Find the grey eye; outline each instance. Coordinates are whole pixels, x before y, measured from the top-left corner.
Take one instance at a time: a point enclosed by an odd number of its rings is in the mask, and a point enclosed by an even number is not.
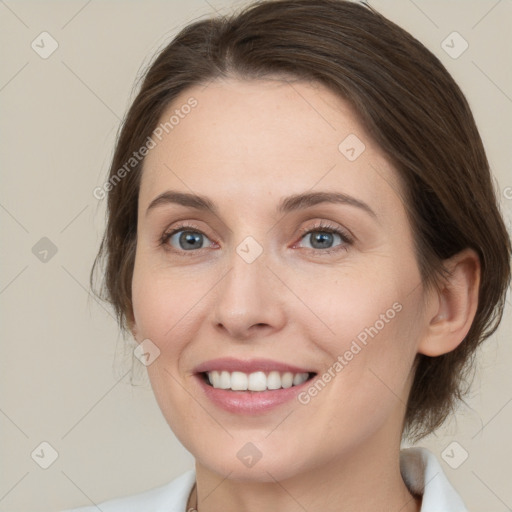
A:
[[[175,233],[169,237],[169,243],[173,244],[176,248],[176,244],[172,242],[176,242],[176,237],[179,245],[178,248],[186,251],[203,248],[203,242],[208,239],[205,234],[194,231],[186,230],[180,230]]]
[[[309,240],[310,242],[309,248],[315,249],[319,249],[332,248],[333,246],[334,238],[337,237],[339,238],[340,242],[344,242],[340,234],[333,233],[326,231],[322,231],[312,231],[306,234],[303,238],[303,240]]]

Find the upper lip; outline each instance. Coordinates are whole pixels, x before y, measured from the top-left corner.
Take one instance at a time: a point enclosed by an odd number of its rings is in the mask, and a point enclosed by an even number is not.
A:
[[[231,372],[238,371],[246,373],[251,373],[259,371],[269,372],[271,371],[299,373],[312,373],[311,370],[286,363],[263,358],[259,358],[247,360],[242,360],[230,357],[225,357],[203,362],[193,369],[195,373],[200,373],[225,370]]]

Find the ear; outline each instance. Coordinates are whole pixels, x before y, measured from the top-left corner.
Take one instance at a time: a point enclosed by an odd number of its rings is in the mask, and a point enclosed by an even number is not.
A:
[[[435,357],[452,351],[463,341],[469,331],[477,310],[479,291],[481,268],[479,257],[473,249],[465,249],[443,263],[449,272],[448,277],[442,279],[438,290],[433,291],[432,307],[427,308],[429,312],[427,332],[418,346],[418,352],[428,356]]]

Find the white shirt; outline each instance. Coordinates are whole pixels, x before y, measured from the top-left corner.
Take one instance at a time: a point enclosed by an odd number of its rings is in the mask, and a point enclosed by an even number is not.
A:
[[[451,485],[434,454],[425,448],[421,447],[404,448],[400,452],[400,466],[402,477],[405,483],[411,492],[422,495],[422,501],[421,512],[468,512],[461,498]],[[102,512],[186,512],[186,507],[189,496],[195,481],[195,468],[184,473],[167,484],[150,490],[122,498],[112,499],[97,505]],[[98,508],[93,505],[61,512],[98,512]]]

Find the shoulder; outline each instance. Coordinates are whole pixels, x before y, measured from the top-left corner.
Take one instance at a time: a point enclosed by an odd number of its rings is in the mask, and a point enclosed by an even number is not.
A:
[[[400,468],[403,480],[412,493],[422,496],[422,501],[421,512],[438,512],[442,510],[445,512],[469,512],[462,499],[448,479],[435,455],[427,449],[423,447],[411,447],[400,450]]]
[[[96,512],[100,510],[103,512],[184,512],[187,500],[193,486],[195,479],[195,470],[192,469],[184,473],[165,485],[139,493],[120,498],[113,499],[89,506],[61,511],[64,512]]]

